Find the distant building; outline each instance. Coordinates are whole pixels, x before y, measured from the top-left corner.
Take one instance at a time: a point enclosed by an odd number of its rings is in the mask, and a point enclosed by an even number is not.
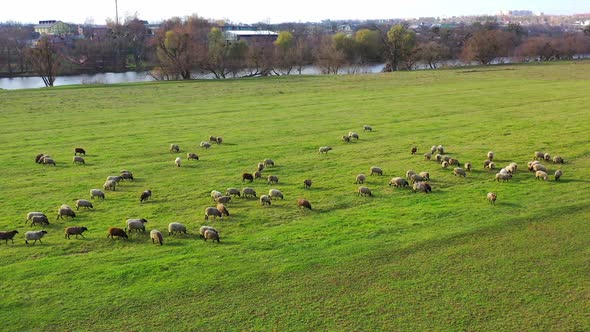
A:
[[[226,41],[229,42],[239,41],[243,40],[247,43],[254,42],[274,42],[278,37],[278,33],[272,31],[266,30],[228,30],[224,32]]]
[[[71,33],[72,29],[69,25],[63,22],[54,20],[46,20],[44,21],[39,21],[39,24],[35,25],[34,30],[38,33],[42,35],[63,35]]]

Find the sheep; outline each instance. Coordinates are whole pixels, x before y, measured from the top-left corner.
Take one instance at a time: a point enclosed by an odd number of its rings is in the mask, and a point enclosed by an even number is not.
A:
[[[143,191],[140,196],[140,202],[147,201],[152,195],[152,191],[148,189],[148,190]]]
[[[304,187],[304,189],[308,189],[310,188],[312,184],[312,180],[308,179],[306,179],[303,181]]]
[[[219,217],[221,218],[222,216],[221,212],[215,207],[207,207],[204,212],[205,220],[208,220],[210,216],[213,216],[214,218]]]
[[[43,230],[38,230],[40,231],[27,231],[25,234],[25,243],[28,244],[30,243],[28,241],[34,240],[33,245],[38,241],[41,243],[42,243],[41,239],[46,233],[47,235],[47,231]]]
[[[87,227],[81,226],[69,226],[71,227],[66,227],[64,230],[64,237],[68,239],[70,239],[71,234],[72,235],[76,235],[75,236],[77,239],[78,235],[82,236],[82,238],[85,238],[83,234],[83,232],[88,230]]]
[[[261,195],[259,200],[262,206],[267,205],[271,206],[271,198],[267,195]]]
[[[350,143],[350,137],[345,135],[343,137],[342,135],[342,140],[347,143]]]
[[[461,176],[466,177],[466,171],[462,168],[457,167],[455,168],[454,168],[453,172],[454,176]]]
[[[493,193],[494,192],[491,192],[487,193],[487,199],[491,204],[495,204],[495,202],[497,198],[497,194]]]
[[[554,156],[553,159],[553,163],[558,164],[556,163],[563,164],[564,162],[564,161],[562,157],[560,156]]]
[[[40,212],[29,212],[25,221],[25,225],[28,221],[31,221],[34,216],[47,216],[44,213]]]
[[[466,162],[464,165],[465,170],[467,171],[471,171],[472,167],[472,164],[470,162]]]
[[[536,164],[540,164],[540,162],[536,160],[532,161],[529,161],[527,164],[527,168],[529,171],[533,171],[533,166]]]
[[[45,154],[41,153],[37,155],[36,155],[35,159],[35,163],[40,164],[40,161]]]
[[[199,158],[197,154],[193,153],[187,153],[187,160],[199,160]]]
[[[371,190],[368,187],[362,186],[357,189],[357,191],[359,196],[365,196],[367,195],[372,196]]]
[[[210,230],[205,230],[203,236],[204,241],[206,242],[208,238],[214,242],[217,241],[219,244],[220,240],[219,235],[217,232]]]
[[[217,203],[226,204],[231,201],[231,196],[221,196],[216,199],[216,201]]]
[[[534,154],[534,158],[535,160],[539,159],[543,160],[545,156],[545,154],[544,153],[539,151],[535,151]]]
[[[411,155],[415,155],[417,151],[417,147],[413,146],[415,147],[412,147],[411,151]]]
[[[142,218],[140,219],[127,219],[126,222],[127,228],[126,226],[125,231],[131,233],[132,231],[136,231],[136,232],[140,231],[145,232],[145,223],[149,222],[148,221],[147,219]]]
[[[357,140],[359,139],[359,135],[355,132],[349,132],[348,135],[351,138],[355,138]]]
[[[420,172],[418,175],[423,178],[426,180],[424,181],[430,181],[430,176],[429,172],[427,172],[423,171],[425,172]]]
[[[91,202],[87,200],[82,199],[78,199],[77,201],[76,199],[76,208],[78,211],[80,207],[84,207],[87,209],[93,208],[93,206]]]
[[[275,165],[273,160],[271,159],[264,159],[263,164],[266,166],[272,166],[274,167]]]
[[[411,176],[418,173],[416,173],[416,172],[412,170],[408,170],[406,173],[406,179],[410,180]]]
[[[513,164],[510,164],[504,168],[508,173],[513,174],[517,171],[516,170]]]
[[[489,151],[487,154],[487,156],[488,160],[493,161],[495,155],[493,151]]]
[[[446,161],[442,161],[441,166],[441,167],[446,169],[447,167],[448,169],[449,163]]]
[[[490,162],[487,167],[490,169],[495,169],[495,164],[494,162]]]
[[[86,155],[86,151],[82,148],[77,147],[76,149],[75,147],[75,155],[79,154],[82,155]]]
[[[240,197],[240,190],[236,188],[228,188],[225,194],[227,196],[236,196]]]
[[[209,138],[209,142],[217,142],[217,137],[215,136],[210,136]]]
[[[91,199],[95,199],[93,198],[98,197],[100,199],[105,199],[105,194],[102,190],[98,189],[90,189]]]
[[[55,166],[56,166],[56,164],[54,160],[51,157],[47,156],[43,156],[40,161],[43,165],[46,165],[51,164]]]
[[[187,229],[185,225],[181,223],[175,222],[171,222],[173,223],[169,223],[168,228],[169,235],[176,235],[176,233],[182,233],[186,234],[187,233]]]
[[[123,178],[120,176],[108,176],[106,179],[106,181],[108,181],[112,180],[116,182],[118,185]]]
[[[217,137],[216,143],[219,144],[221,144],[223,142],[223,138],[221,137]]]
[[[159,230],[155,229],[154,229],[150,231],[150,239],[151,239],[153,244],[158,243],[161,245],[163,245],[163,235]]]
[[[324,147],[320,147],[319,150],[318,154],[325,153],[323,154],[327,154],[331,149],[332,151],[332,148],[328,146],[322,146]]]
[[[64,215],[65,216],[72,218],[76,217],[76,215],[75,213],[70,207],[62,205],[58,210],[57,219],[63,219]]]
[[[442,160],[443,156],[440,154],[436,154],[435,157],[436,162],[440,163]]]
[[[242,182],[246,181],[244,180],[249,180],[250,184],[254,179],[254,176],[252,174],[248,173],[243,173],[242,176]]]
[[[543,165],[539,163],[540,164],[533,164],[532,168],[534,172],[538,171],[548,172],[546,171],[548,171],[546,167]]]
[[[36,215],[31,218],[31,227],[37,224],[45,225],[49,225],[48,217],[43,215]]]
[[[176,157],[175,161],[174,162],[177,167],[181,167],[181,159],[182,161],[181,157]]]
[[[254,174],[254,179],[261,179],[262,177],[262,175],[260,171],[255,171]]]
[[[444,155],[442,158],[443,161],[449,162],[451,158],[450,156]]]
[[[408,182],[404,179],[400,177],[395,177],[391,179],[389,183],[389,186],[393,185],[397,188],[404,187],[409,185]]]
[[[370,173],[371,171],[370,176],[372,176],[374,174],[383,175],[383,172],[381,168],[379,167],[374,166],[370,168]]]
[[[410,182],[413,184],[417,182],[421,182],[426,180],[423,177],[418,174],[412,174],[410,178]]]
[[[219,203],[216,206],[217,210],[223,215],[224,215],[228,217],[230,216],[229,212],[225,206],[223,204]]]
[[[437,149],[438,153],[442,155],[444,154],[444,147],[442,145],[438,145],[436,149]]]
[[[73,164],[85,164],[85,160],[80,156],[73,156]]]
[[[114,237],[128,239],[128,235],[127,235],[126,231],[120,228],[112,227],[111,227],[108,229],[108,233],[107,238],[110,237],[114,240]]]
[[[246,187],[242,189],[242,197],[248,197],[253,196],[251,197],[256,197],[256,193],[254,189],[247,187]]]
[[[507,174],[497,173],[495,176],[495,180],[499,182],[500,180],[505,181],[511,180],[512,176],[511,174]]]
[[[306,209],[305,208],[312,210],[312,207],[310,203],[307,199],[299,198],[297,201],[297,203],[298,207]]]
[[[200,143],[200,147],[203,148],[208,149],[212,146],[207,142],[203,141],[201,142]]]
[[[512,168],[513,172],[514,173],[515,173],[518,167],[518,164],[514,162],[512,162],[508,165]]]
[[[552,159],[550,154],[549,153],[545,153],[544,156],[544,160],[549,161]]]
[[[5,244],[7,245],[7,241],[10,239],[13,245],[14,243],[13,239],[15,235],[16,234],[20,233],[16,230],[12,230],[14,231],[0,231],[0,240],[5,240]]]
[[[432,154],[428,152],[423,155],[424,156],[424,160],[427,161],[431,160],[432,156]]]
[[[121,171],[120,174],[121,179],[124,180],[134,180],[133,174],[131,172],[127,171]]]
[[[177,153],[180,152],[180,149],[178,145],[176,144],[171,144],[169,150],[171,152]]]
[[[280,190],[276,189],[270,189],[268,195],[268,196],[272,198],[276,197],[280,197],[282,201],[283,198],[284,200],[284,196],[283,194]]]
[[[211,198],[215,201],[218,198],[224,195],[220,192],[216,190],[212,190],[210,194]]]
[[[371,126],[369,125],[363,125],[363,130],[366,131],[371,131],[373,130]]]
[[[500,169],[499,173],[504,174],[504,175],[507,174],[512,174],[505,168],[501,168],[503,169]]]
[[[451,165],[456,166],[460,166],[460,162],[457,159],[453,158],[449,158],[448,162],[450,166]]]
[[[538,170],[537,172],[536,170],[535,176],[537,180],[542,179],[542,180],[547,181],[548,179],[548,174],[544,171]]]
[[[563,173],[562,170],[558,169],[554,174],[555,181],[559,181],[561,176],[562,176]]]
[[[257,166],[256,170],[260,172],[264,170],[265,166],[263,163],[258,163]]]
[[[437,151],[437,146],[435,145],[434,144],[431,148],[431,154],[435,154]]]
[[[432,191],[431,187],[428,183],[424,182],[417,182],[413,184],[413,191],[416,192],[420,191],[421,192],[427,193]]]
[[[366,178],[367,177],[363,174],[358,174],[356,177],[355,183],[358,184],[363,184]]]
[[[216,229],[210,226],[201,226],[199,231],[200,237],[201,238],[205,237],[204,236],[205,231],[209,230],[214,232],[219,233]]]
[[[279,178],[278,177],[273,175],[269,175],[267,178],[267,183],[270,184],[274,184],[272,183],[277,184],[279,180]]]

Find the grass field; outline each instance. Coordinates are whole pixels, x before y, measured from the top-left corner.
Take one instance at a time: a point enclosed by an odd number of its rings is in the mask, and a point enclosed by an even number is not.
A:
[[[0,230],[19,230],[14,244],[0,244],[0,318],[6,331],[108,330],[292,330],[565,331],[590,331],[590,197],[588,193],[590,169],[590,97],[589,90],[590,62],[546,64],[366,75],[270,78],[242,80],[147,83],[110,86],[83,86],[0,92],[0,157],[3,182],[0,191]],[[281,189],[286,198],[263,208],[256,199],[234,199],[227,205],[232,217],[204,222],[203,209],[214,205],[209,192],[251,185],[260,196],[271,188]],[[124,169],[132,170],[136,181],[123,183],[90,211],[80,211],[74,220],[56,221],[56,211],[61,204],[74,205],[75,198],[89,198],[89,189],[101,188],[106,177]],[[537,181],[525,166],[537,150],[565,157],[563,181]],[[165,232],[164,246],[153,245],[146,234],[133,234],[128,241],[106,239],[108,226],[124,227],[127,218],[147,218],[149,228]],[[438,143],[444,145],[451,156],[474,163],[474,170],[461,179],[421,155]],[[433,192],[427,195],[387,186],[390,177],[403,176],[408,169],[431,172]],[[48,213],[51,223],[42,244],[24,245],[25,216],[30,210]],[[495,151],[499,168],[516,161],[520,167],[511,182],[493,182],[495,172],[480,167],[489,149]],[[262,172],[279,176],[278,186],[257,179],[252,185],[241,183],[241,172],[250,172],[265,158],[272,158],[277,165]],[[368,174],[371,166],[383,167],[384,176],[368,176],[367,184],[375,197],[358,197],[354,180],[358,172]],[[198,236],[198,228],[206,223],[220,229],[221,243],[203,242]],[[64,239],[63,228],[70,225],[87,225],[86,239]],[[165,228],[173,220],[187,224],[190,234],[169,237]],[[225,142],[206,151],[197,146],[211,135],[223,136]],[[74,146],[87,150],[85,167],[71,164]],[[34,164],[36,153],[49,153],[57,162],[57,167]],[[300,196],[311,200],[313,211],[299,210],[295,203]],[[351,131],[359,132],[360,140],[345,144],[339,138]],[[152,199],[140,205],[139,194],[147,188],[153,191]],[[499,194],[495,207],[484,199],[490,190]],[[200,161],[186,161],[186,152],[198,152]],[[318,156],[318,146],[333,146],[329,154]],[[181,145],[179,155],[167,151],[172,142]],[[302,180],[313,179],[312,189],[304,190]],[[178,155],[184,158],[181,168],[173,166]],[[363,124],[373,125],[374,132],[362,132]],[[545,161],[552,174],[559,167]],[[418,155],[410,155],[411,146],[418,146]]]

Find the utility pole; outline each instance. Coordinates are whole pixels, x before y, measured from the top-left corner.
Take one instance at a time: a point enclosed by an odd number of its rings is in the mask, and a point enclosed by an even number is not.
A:
[[[118,9],[118,1],[116,0],[115,1],[116,16],[115,21],[117,27],[119,24]]]

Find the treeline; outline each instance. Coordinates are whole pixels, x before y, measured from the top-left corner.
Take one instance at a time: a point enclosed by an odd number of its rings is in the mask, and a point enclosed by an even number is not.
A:
[[[337,32],[318,25],[288,23],[265,28],[280,32],[275,40],[264,36],[242,40],[227,40],[222,26],[199,17],[173,18],[163,22],[154,34],[138,18],[130,18],[120,25],[110,24],[100,32],[89,29],[82,32],[85,38],[68,36],[36,36],[32,26],[5,24],[0,26],[0,73],[4,75],[19,75],[34,73],[40,76],[73,73],[91,73],[112,71],[149,70],[156,79],[190,79],[196,74],[206,74],[218,78],[253,76],[286,75],[302,71],[305,66],[316,66],[322,73],[331,74],[360,70],[368,64],[385,63],[384,71],[411,70],[420,67],[435,68],[453,62],[488,64],[503,58],[511,58],[517,61],[546,61],[571,58],[590,53],[590,26],[582,31],[566,31],[560,27],[542,26],[521,26],[517,24],[501,26],[494,21],[450,28],[436,27],[421,27],[413,30],[402,24],[392,26],[373,24],[359,27],[352,33]]]

